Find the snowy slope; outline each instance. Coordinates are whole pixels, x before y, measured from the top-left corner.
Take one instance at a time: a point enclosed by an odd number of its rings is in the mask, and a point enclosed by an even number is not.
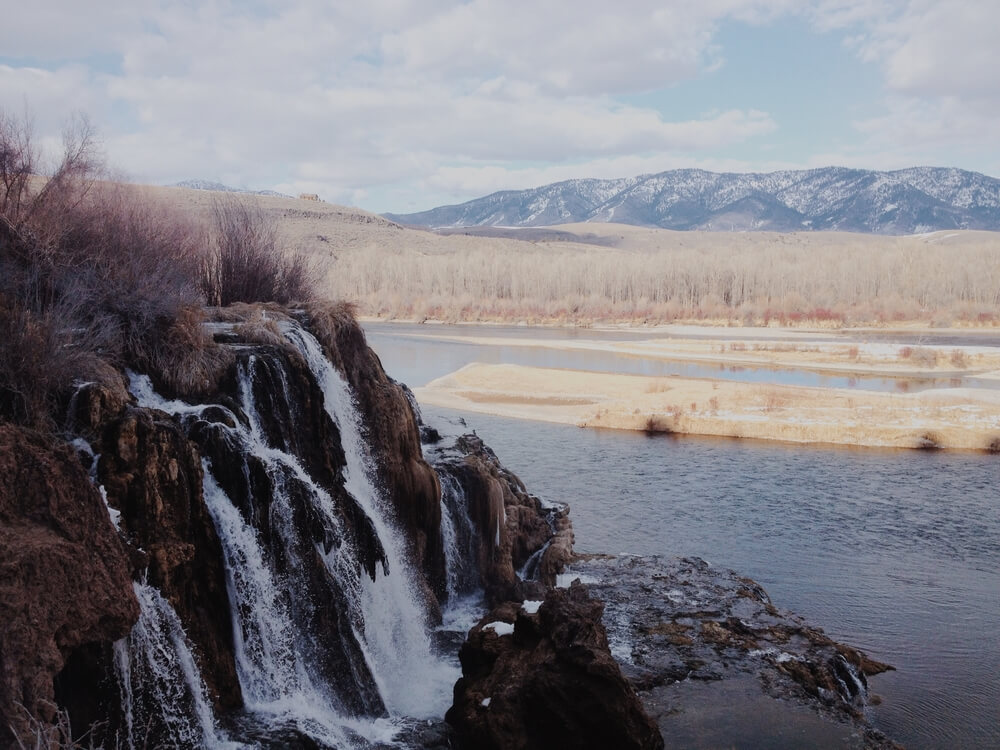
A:
[[[689,169],[615,180],[582,179],[566,181],[522,191],[503,191],[459,205],[441,207],[415,214],[385,216],[404,224],[437,227],[480,226],[538,226],[587,221],[611,222],[686,230],[700,229],[731,231],[760,230],[782,231],[833,230],[887,234],[903,234],[955,228],[1000,230],[1000,180],[960,169],[921,167],[888,172],[830,167],[820,169],[753,174],[717,173]]]

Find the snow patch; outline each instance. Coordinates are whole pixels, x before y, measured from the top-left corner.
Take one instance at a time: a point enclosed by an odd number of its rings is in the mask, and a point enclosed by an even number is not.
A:
[[[514,625],[510,623],[506,623],[501,621],[497,621],[486,624],[481,630],[494,630],[498,636],[512,635],[514,631]]]

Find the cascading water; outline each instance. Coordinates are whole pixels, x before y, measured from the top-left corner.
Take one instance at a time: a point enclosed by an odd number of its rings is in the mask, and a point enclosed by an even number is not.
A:
[[[140,618],[128,636],[114,644],[114,657],[116,673],[123,699],[125,726],[121,744],[132,750],[147,747],[150,734],[158,738],[158,746],[221,748],[234,747],[217,729],[204,685],[189,643],[176,613],[154,587],[136,581],[133,585],[140,607]]]
[[[458,667],[435,654],[426,628],[427,616],[416,595],[415,572],[407,560],[402,536],[395,528],[387,504],[373,482],[374,470],[351,389],[322,353],[319,343],[296,324],[286,324],[283,331],[305,360],[322,393],[325,410],[339,431],[346,464],[343,470],[344,487],[365,518],[361,525],[373,535],[381,565],[374,565],[374,580],[361,568],[356,524],[346,528],[338,501],[312,477],[288,444],[292,438],[268,438],[254,386],[261,373],[271,376],[270,409],[281,396],[289,410],[292,400],[285,371],[253,354],[241,358],[235,376],[240,415],[220,404],[196,405],[160,398],[147,377],[132,374],[130,388],[141,404],[173,414],[202,438],[214,431],[223,454],[212,457],[243,478],[223,484],[211,459],[204,459],[204,497],[221,542],[225,559],[237,671],[245,703],[245,719],[232,733],[242,738],[279,728],[336,748],[388,741],[396,730],[396,718],[440,718],[449,704]],[[163,651],[162,684],[201,684],[190,648]],[[120,674],[131,675],[147,646],[133,635],[115,647]],[[214,728],[208,702],[193,702],[203,742],[180,741],[180,745],[222,742],[208,731]],[[129,718],[154,705],[141,697],[133,679],[121,685]],[[333,618],[312,599],[318,585],[338,603]],[[145,586],[147,600],[169,607],[156,590]],[[340,658],[329,657],[327,645],[338,637]],[[180,623],[170,609],[170,624],[183,639]],[[318,575],[314,560],[319,560],[327,575]],[[204,690],[184,693],[204,697]]]
[[[427,616],[416,598],[413,566],[407,563],[401,535],[395,528],[385,502],[374,483],[371,455],[363,438],[360,416],[348,384],[327,359],[316,339],[298,325],[289,324],[284,327],[285,336],[298,347],[323,392],[325,410],[339,429],[346,460],[345,485],[372,523],[385,553],[387,568],[376,572],[375,581],[362,576],[364,628],[364,639],[369,648],[370,667],[390,713],[421,718],[441,715],[450,703],[450,689],[458,675],[457,668],[435,656],[427,630]]]
[[[468,512],[468,502],[460,484],[448,473],[441,471],[439,477],[441,488],[441,510],[442,518],[441,527],[445,551],[448,601],[455,602],[461,595],[466,595],[479,588],[480,582],[475,560],[477,544],[477,534]]]

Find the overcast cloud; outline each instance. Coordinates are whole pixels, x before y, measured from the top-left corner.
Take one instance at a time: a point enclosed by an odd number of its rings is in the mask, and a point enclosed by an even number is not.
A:
[[[378,210],[409,211],[474,197],[496,189],[527,187],[572,176],[625,176],[682,166],[740,170],[844,164],[885,168],[938,163],[1000,174],[1000,94],[998,90],[1000,5],[992,0],[823,0],[807,5],[789,0],[703,0],[697,3],[636,0],[614,6],[603,0],[512,2],[508,0],[329,2],[315,0],[186,3],[162,0],[41,2],[7,13],[0,31],[0,107],[32,111],[40,136],[53,143],[63,119],[74,110],[88,113],[100,131],[111,163],[139,181],[161,183],[201,177],[243,187],[315,192],[329,200]],[[778,28],[837,41],[828,85],[848,92],[859,70],[874,80],[877,96],[860,97],[834,136],[810,138],[791,115],[748,104],[747,92],[726,89],[732,64],[724,38],[752,40],[762,29]],[[817,105],[828,92],[801,86],[786,95],[805,108]],[[693,86],[710,107],[693,110],[685,103]],[[760,80],[761,100],[771,100],[779,80]],[[789,55],[789,71],[801,62]],[[761,55],[781,55],[773,46]]]

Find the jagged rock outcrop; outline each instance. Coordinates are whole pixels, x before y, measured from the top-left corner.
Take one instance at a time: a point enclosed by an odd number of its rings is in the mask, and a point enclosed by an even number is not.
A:
[[[56,710],[54,681],[75,650],[97,643],[108,643],[124,636],[140,614],[131,583],[128,559],[100,495],[70,447],[13,426],[0,426],[0,748],[14,745],[13,731],[22,736],[26,746],[36,745],[30,720],[37,719],[39,732],[53,721]]]
[[[532,748],[614,748],[643,750],[663,747],[663,740],[656,726],[644,712],[638,698],[611,655],[601,618],[604,605],[588,596],[585,588],[578,584],[568,589],[550,589],[536,612],[530,612],[519,603],[506,603],[482,619],[459,652],[464,675],[455,686],[455,701],[447,716],[465,747],[504,750],[528,750]]]
[[[572,553],[572,529],[566,505],[545,507],[540,499],[528,493],[520,479],[502,465],[496,455],[477,435],[462,435],[451,444],[438,450],[435,462],[437,470],[451,477],[461,486],[469,517],[476,530],[475,555],[481,583],[489,601],[494,604],[521,596],[521,579],[517,572],[527,567],[524,577],[536,579],[545,586],[555,585],[555,577]]]
[[[202,468],[199,452],[177,423],[164,414],[147,409],[126,407],[120,415],[106,424],[95,450],[99,453],[98,480],[106,490],[109,504],[121,512],[122,530],[132,544],[139,567],[132,573],[138,580],[144,577],[168,600],[184,624],[186,633],[198,649],[202,674],[218,710],[237,708],[242,702],[233,653],[233,640],[221,546],[202,494]]]

